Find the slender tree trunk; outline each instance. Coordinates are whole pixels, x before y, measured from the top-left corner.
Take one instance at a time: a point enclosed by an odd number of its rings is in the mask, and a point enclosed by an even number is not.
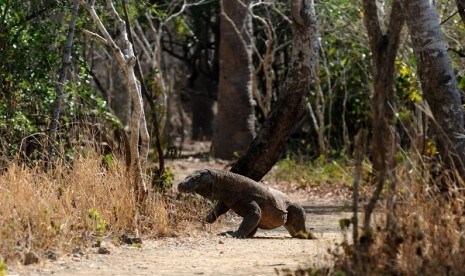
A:
[[[55,153],[54,144],[56,139],[56,135],[58,130],[59,120],[60,116],[61,102],[63,98],[63,90],[67,77],[68,69],[71,64],[71,54],[75,29],[76,22],[79,9],[79,4],[77,0],[75,0],[73,4],[73,9],[71,15],[67,37],[63,52],[62,61],[62,65],[56,88],[56,97],[51,109],[51,119],[49,127],[48,146],[48,161],[50,165],[53,160],[53,157]]]
[[[307,101],[306,96],[308,95],[310,84],[315,77],[318,60],[318,33],[317,22],[314,10],[313,0],[290,0],[292,19],[293,43],[292,58],[284,89],[275,108],[271,112],[261,129],[249,147],[247,151],[234,165],[230,171],[244,175],[255,180],[259,180],[268,172],[281,156],[285,147],[285,143],[294,126],[305,113],[307,106]]]
[[[130,126],[131,130],[130,137],[130,148],[131,158],[129,170],[129,174],[134,180],[134,186],[138,201],[142,203],[148,194],[148,188],[146,184],[145,173],[145,164],[147,156],[149,144],[149,135],[147,129],[143,107],[143,102],[141,88],[135,74],[135,68],[137,59],[134,54],[133,47],[128,38],[125,21],[120,17],[113,5],[112,0],[106,0],[107,7],[112,17],[118,24],[122,39],[122,47],[118,46],[108,32],[96,12],[93,6],[82,0],[78,1],[89,13],[103,36],[84,30],[85,34],[99,40],[111,48],[122,69],[127,82],[127,88],[132,101],[133,107]]]
[[[458,9],[458,12],[460,16],[463,23],[465,23],[465,0],[456,0],[456,4]]]
[[[317,73],[315,77],[317,81],[317,88],[315,100],[315,110],[316,116],[318,120],[318,127],[317,131],[319,150],[319,155],[322,156],[326,156],[326,146],[324,134],[325,126],[325,105],[326,105],[320,79]]]
[[[142,100],[142,95],[146,95],[150,108],[150,113],[153,125],[153,130],[155,141],[155,148],[157,152],[159,168],[158,169],[152,180],[152,186],[155,186],[155,183],[163,183],[159,181],[164,173],[165,169],[164,164],[164,157],[161,142],[161,138],[159,120],[155,104],[155,100],[153,96],[154,93],[149,94],[144,78],[140,62],[137,62],[135,66],[135,72],[139,82],[139,87],[138,91],[140,99]],[[142,160],[146,161],[148,156],[149,144],[150,139],[148,132],[143,102],[142,101],[141,127],[141,152]],[[129,19],[127,4],[125,0],[122,1],[127,32],[130,43],[134,46],[134,40],[132,30]],[[165,91],[162,78],[157,81],[160,83],[160,89],[156,92],[164,93]],[[160,40],[157,32],[155,35],[157,42]],[[135,46],[134,48],[134,56],[138,56]],[[163,189],[163,185],[157,185],[157,188]],[[154,51],[161,51],[160,46]],[[141,168],[146,166],[146,164],[141,164]],[[157,47],[160,43],[156,43]],[[156,55],[160,53],[155,53]]]
[[[372,106],[372,156],[373,170],[376,176],[386,169],[390,170],[396,167],[394,163],[388,164],[388,159],[392,156],[395,142],[395,132],[393,128],[394,123],[395,81],[395,60],[399,45],[400,32],[404,23],[401,7],[398,0],[394,0],[391,11],[389,28],[385,35],[383,34],[378,16],[378,10],[376,1],[370,0],[364,0],[365,23],[368,33],[369,41],[372,54],[374,87]]]
[[[225,159],[232,159],[235,153],[243,154],[252,140],[255,134],[255,119],[252,94],[252,83],[253,75],[251,55],[251,44],[250,31],[251,18],[249,14],[249,7],[252,0],[221,0],[221,18],[220,27],[221,31],[220,46],[220,72],[218,94],[218,111],[212,141],[212,152],[215,157]]]
[[[399,45],[400,35],[401,30],[404,23],[404,18],[402,14],[400,2],[397,0],[393,0],[388,29],[385,34],[383,33],[378,12],[377,2],[372,0],[364,0],[365,24],[367,29],[370,47],[372,54],[374,87],[374,91],[372,105],[372,147],[371,153],[376,186],[373,194],[365,208],[365,213],[363,234],[365,242],[361,248],[363,250],[359,256],[362,258],[367,257],[369,247],[371,239],[370,222],[371,215],[383,189],[386,176],[389,176],[390,183],[389,196],[387,207],[388,211],[386,228],[388,229],[389,233],[387,242],[389,251],[389,256],[392,266],[394,266],[397,252],[397,247],[394,242],[396,235],[394,229],[396,229],[396,222],[394,218],[395,210],[395,170],[394,154],[396,141],[395,140],[394,118],[395,98],[395,61]],[[362,261],[362,267],[365,261]]]
[[[462,179],[465,177],[465,171],[463,163],[465,159],[465,141],[464,118],[460,95],[457,82],[448,57],[446,46],[442,38],[442,34],[438,14],[431,0],[402,0],[401,1],[412,41],[413,48],[417,63],[418,72],[421,85],[424,96],[430,108],[435,120],[433,126],[436,137],[437,147],[442,158],[446,161],[446,165],[452,169],[456,169]]]
[[[342,79],[344,90],[344,96],[342,106],[342,125],[343,141],[344,145],[343,149],[346,154],[349,154],[350,144],[349,130],[348,130],[346,117],[347,109],[347,104],[348,100],[349,92],[347,88],[346,72],[346,68],[344,67],[342,71]]]
[[[359,224],[358,220],[359,208],[359,194],[360,178],[363,158],[366,141],[366,136],[365,132],[362,128],[357,134],[354,141],[355,147],[354,151],[355,167],[353,185],[352,211],[353,215],[353,220],[352,218],[353,226],[353,234],[352,238],[355,250],[354,253],[355,260],[358,265],[360,258],[359,251],[360,247],[359,240]]]

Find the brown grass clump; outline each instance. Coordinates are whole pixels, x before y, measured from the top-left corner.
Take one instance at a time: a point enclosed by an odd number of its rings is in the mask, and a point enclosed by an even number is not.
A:
[[[395,210],[395,228],[394,235],[387,229],[386,215],[390,211],[382,207],[374,213],[376,218],[372,225],[371,239],[361,238],[360,243],[361,249],[357,250],[347,239],[342,245],[339,252],[335,254],[336,260],[335,270],[346,275],[465,275],[464,257],[465,253],[465,211],[464,207],[465,197],[454,181],[445,178],[433,179],[425,174],[407,167],[399,167],[397,174],[397,202]],[[439,193],[437,181],[443,181],[449,188],[448,193]],[[381,206],[386,206],[386,202],[381,201]]]
[[[138,206],[132,185],[125,173],[124,166],[116,162],[102,167],[102,160],[97,154],[88,154],[77,157],[69,167],[59,163],[51,172],[45,172],[39,168],[32,168],[16,163],[10,164],[0,177],[0,260],[21,259],[26,252],[32,251],[39,253],[48,250],[69,252],[76,245],[88,245],[99,239],[110,236],[118,237],[122,234],[139,235],[154,237],[175,235],[185,228],[180,222],[188,223],[193,220],[192,208],[178,207],[174,194],[163,197],[159,195],[150,197],[143,207]],[[188,207],[189,202],[182,203]]]

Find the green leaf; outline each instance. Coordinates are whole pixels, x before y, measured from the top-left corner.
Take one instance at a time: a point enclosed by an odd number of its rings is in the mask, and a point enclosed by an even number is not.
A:
[[[458,84],[458,88],[462,90],[463,89],[465,88],[465,76],[462,76]]]
[[[341,60],[341,66],[343,67],[347,64],[348,58],[345,58]]]
[[[341,229],[341,230],[345,230],[345,229],[349,228],[352,222],[351,219],[350,219],[344,218],[346,219],[340,219],[339,221],[339,225]]]
[[[0,262],[0,276],[6,276],[7,274],[7,269],[6,264],[2,259]]]

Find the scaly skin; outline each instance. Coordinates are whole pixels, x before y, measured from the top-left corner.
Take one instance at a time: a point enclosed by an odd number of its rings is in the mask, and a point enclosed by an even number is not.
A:
[[[211,169],[205,169],[196,171],[187,177],[185,180],[178,184],[178,191],[185,193],[196,193],[210,200],[217,200],[217,204],[209,213],[206,217],[206,222],[211,223],[215,222],[218,217],[224,214],[231,209],[243,218],[243,220],[237,231],[229,233],[234,237],[241,238],[253,237],[258,228],[265,229],[272,229],[283,225],[293,237],[300,238],[314,238],[311,234],[306,231],[305,224],[305,213],[303,208],[299,205],[290,201],[290,199],[283,193],[277,190],[269,188],[244,176],[226,171]]]

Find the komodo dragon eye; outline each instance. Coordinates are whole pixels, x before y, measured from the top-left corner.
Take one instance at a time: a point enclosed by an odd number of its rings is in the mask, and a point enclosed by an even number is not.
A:
[[[198,180],[203,177],[207,175],[206,174],[209,172],[206,170],[199,170],[195,172],[190,176],[191,180]]]

